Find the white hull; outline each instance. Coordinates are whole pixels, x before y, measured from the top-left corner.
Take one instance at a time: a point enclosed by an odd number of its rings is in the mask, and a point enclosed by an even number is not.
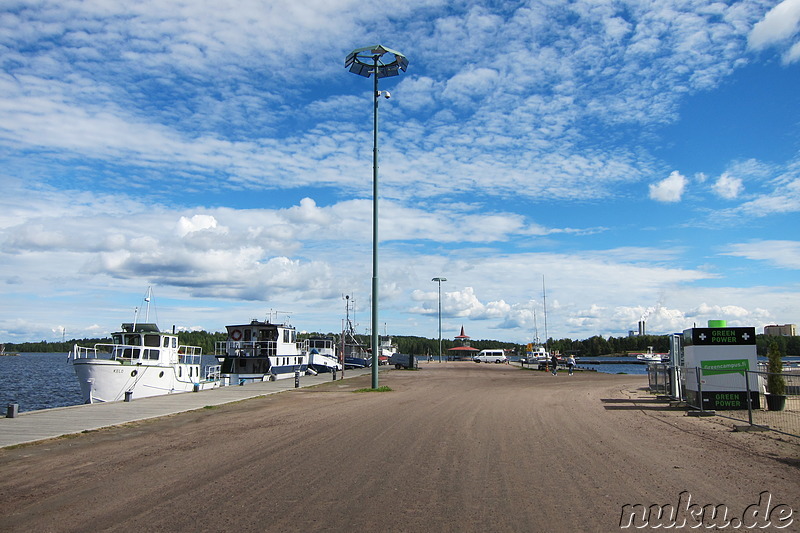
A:
[[[662,362],[663,358],[662,354],[652,354],[654,355],[646,354],[640,354],[636,356],[637,360],[649,362]]]
[[[313,354],[309,354],[309,366],[318,371],[326,371],[328,372],[334,369],[341,370],[341,365],[335,356],[324,354]]]
[[[84,403],[106,402],[124,400],[127,392],[131,392],[131,399],[141,398],[213,388],[219,385],[219,381],[206,381],[200,379],[200,365],[180,364],[167,366],[153,365],[131,365],[112,360],[87,358],[74,360],[73,366],[79,382]]]

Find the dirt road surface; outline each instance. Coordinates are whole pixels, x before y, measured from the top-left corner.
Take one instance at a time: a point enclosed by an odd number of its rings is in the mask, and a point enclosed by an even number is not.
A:
[[[344,531],[353,532],[618,531],[624,505],[678,505],[681,493],[690,494],[692,505],[725,505],[732,517],[739,517],[768,490],[771,508],[792,509],[792,523],[782,531],[800,531],[800,446],[789,438],[736,432],[716,421],[690,417],[645,393],[646,377],[585,372],[558,376],[499,364],[425,363],[420,370],[382,372],[380,385],[390,386],[391,392],[352,392],[370,386],[369,376],[291,391],[252,400],[0,451],[0,531]]]

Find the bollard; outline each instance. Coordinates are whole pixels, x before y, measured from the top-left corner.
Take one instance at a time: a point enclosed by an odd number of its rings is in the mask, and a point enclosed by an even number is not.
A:
[[[295,373],[295,388],[299,388],[300,384],[300,374],[299,370],[296,370]]]
[[[200,390],[200,384],[198,383],[194,383],[193,386],[193,392],[199,392]]]
[[[336,367],[333,367],[332,370],[332,380],[335,381],[336,381],[337,377],[336,375],[337,371],[336,372]]]
[[[13,404],[8,404],[6,418],[16,418],[18,415],[19,409],[19,405],[15,403],[11,403]]]
[[[124,401],[126,402],[130,402],[132,399],[133,391],[125,391],[124,396]]]

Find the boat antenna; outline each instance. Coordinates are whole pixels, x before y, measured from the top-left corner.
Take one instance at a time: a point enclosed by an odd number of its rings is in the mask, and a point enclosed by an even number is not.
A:
[[[146,303],[146,313],[145,322],[149,324],[149,316],[150,304],[152,297],[152,288],[153,287],[149,286],[145,296],[144,300]]]

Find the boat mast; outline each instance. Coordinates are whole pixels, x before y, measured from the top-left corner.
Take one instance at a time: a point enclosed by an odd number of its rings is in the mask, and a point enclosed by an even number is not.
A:
[[[543,295],[544,320],[545,340],[544,347],[545,345],[545,351],[547,351],[547,342],[549,338],[547,331],[547,321],[546,302],[546,298],[545,279],[544,274],[542,277]]]

